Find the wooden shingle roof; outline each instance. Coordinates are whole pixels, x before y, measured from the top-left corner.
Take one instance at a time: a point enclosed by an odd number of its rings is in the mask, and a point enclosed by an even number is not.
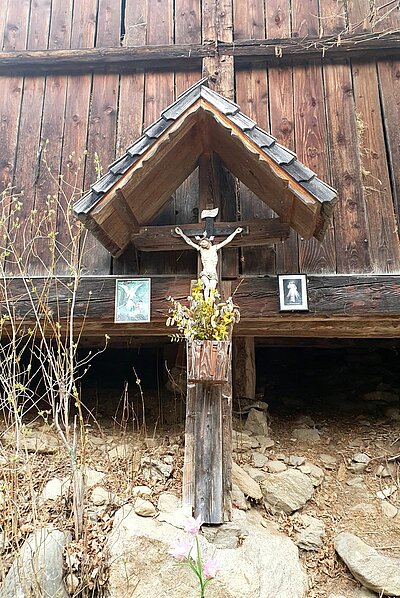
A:
[[[231,172],[246,184],[257,196],[271,207],[280,217],[305,238],[315,237],[322,240],[337,195],[335,190],[317,177],[314,172],[297,160],[296,154],[279,144],[275,138],[260,128],[252,119],[240,112],[240,107],[209,88],[205,78],[189,89],[161,113],[160,118],[148,127],[134,144],[127,148],[126,153],[109,166],[108,170],[74,206],[75,214],[115,256],[120,255],[131,241],[132,225],[147,225],[169,198],[174,191],[196,167],[200,155],[205,152],[216,151]]]

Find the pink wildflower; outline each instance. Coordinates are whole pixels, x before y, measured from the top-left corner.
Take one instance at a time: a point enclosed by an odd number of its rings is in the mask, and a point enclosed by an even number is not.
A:
[[[202,524],[201,517],[199,516],[195,519],[192,517],[189,518],[186,523],[185,527],[185,531],[190,534],[194,535],[198,534]]]
[[[218,572],[219,572],[220,568],[216,560],[214,559],[209,559],[204,563],[203,570],[204,576],[209,579],[214,578]]]
[[[182,561],[187,559],[191,550],[192,550],[193,546],[192,542],[186,539],[183,539],[176,542],[171,547],[168,553],[178,560]]]

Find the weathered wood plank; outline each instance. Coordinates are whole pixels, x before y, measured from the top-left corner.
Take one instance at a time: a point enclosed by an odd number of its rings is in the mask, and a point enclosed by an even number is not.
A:
[[[85,174],[85,188],[88,188],[97,179],[99,166],[104,169],[115,159],[115,153],[118,91],[119,85],[119,79],[117,75],[93,75],[92,92],[92,98],[87,142],[88,156]],[[99,0],[97,20],[96,47],[114,47],[119,44],[120,40],[121,5],[110,0]],[[88,235],[85,247],[84,265],[88,272],[97,274],[110,272],[111,266],[111,259],[109,254],[104,248],[92,235]],[[96,153],[99,161],[94,161]]]
[[[120,78],[118,109],[118,117],[116,151],[116,156],[122,155],[135,139],[139,138],[143,130],[144,110],[144,72],[140,70],[130,74],[122,74]],[[142,46],[146,44],[147,10],[147,1],[127,0],[125,4],[125,34],[123,40],[123,46]],[[121,257],[112,261],[112,270],[114,274],[122,274],[137,273],[139,268],[137,252],[130,246]]]
[[[319,17],[319,4],[318,0],[292,0],[291,5],[292,9],[291,13],[292,21],[291,25],[293,37],[298,38],[312,37],[316,38],[320,37],[321,27]]]
[[[374,32],[383,32],[399,30],[400,26],[400,12],[398,3],[392,2],[388,2],[388,0],[376,0],[373,6],[371,22]]]
[[[233,331],[236,336],[296,337],[379,338],[395,338],[400,336],[400,276],[381,275],[377,276],[308,276],[309,303],[310,313],[279,313],[278,298],[278,286],[276,277],[245,278],[236,289],[232,286],[236,303],[240,306],[242,318]],[[86,315],[85,334],[89,336],[100,336],[106,334],[120,336],[168,336],[172,331],[165,326],[165,314],[168,308],[166,297],[171,295],[180,300],[184,300],[190,291],[187,277],[152,277],[152,305],[151,322],[144,324],[114,324],[115,277],[85,277],[81,282],[75,311],[78,323]],[[9,281],[11,294],[16,298],[16,315],[29,320],[30,308],[26,298],[23,283],[20,279],[14,278]],[[50,296],[49,307],[66,309],[71,291],[62,281],[69,281],[66,277],[60,279]],[[41,278],[36,278],[35,287],[41,288]],[[0,288],[0,307],[2,300]]]
[[[264,0],[241,0],[233,3],[233,13],[234,35],[234,39],[262,39],[266,37],[265,32],[265,25],[264,4]]]
[[[66,189],[66,196],[61,192],[59,196],[59,210],[57,215],[58,239],[59,245],[65,248],[65,261],[58,264],[57,269],[60,274],[67,274],[69,270],[68,264],[75,258],[71,255],[70,234],[64,225],[65,221],[64,211],[71,200],[76,199],[82,194],[84,186],[85,156],[87,145],[87,135],[89,119],[89,110],[92,76],[90,75],[68,76],[61,163],[61,173]],[[74,17],[72,21],[70,43],[72,48],[93,47],[95,39],[97,6],[97,0],[74,0]]]
[[[147,72],[145,76],[144,99],[144,126],[148,126],[159,118],[161,111],[174,101],[174,72]],[[147,0],[148,4],[147,13],[147,44],[173,44],[173,11],[172,0]],[[155,258],[144,255],[140,256],[140,271],[151,274],[162,273],[173,273],[176,269],[176,255],[164,252]],[[174,224],[174,208],[173,201],[169,201],[154,219],[151,224]]]
[[[174,44],[188,43],[201,44],[201,5],[200,0],[175,0],[175,33]],[[197,222],[199,211],[198,205],[199,193],[199,173],[197,168],[176,191],[173,198],[175,217],[175,223],[179,225]],[[176,98],[201,78],[201,64],[192,71],[175,71],[175,78]],[[193,252],[182,250],[176,262],[176,273],[186,273],[193,278],[196,274],[196,257]]]
[[[386,134],[388,163],[390,170],[391,179],[393,183],[392,190],[394,197],[394,205],[397,216],[397,222],[400,222],[400,174],[398,166],[400,163],[400,130],[399,126],[400,118],[400,62],[378,62],[378,72],[384,124]]]
[[[16,154],[16,159],[13,188],[16,193],[22,193],[22,208],[19,214],[21,225],[15,235],[14,242],[24,261],[31,261],[36,248],[30,247],[35,221],[34,215],[36,190],[39,175],[41,147],[40,139],[45,82],[44,78],[30,77],[25,77],[23,85],[20,119],[20,129]],[[39,3],[33,6],[30,14],[28,34],[26,43],[29,50],[47,47],[50,22],[50,13],[46,6]],[[9,263],[8,271],[18,274],[21,269],[18,263]],[[40,28],[38,24],[38,20],[42,20]],[[22,44],[22,34],[20,41]]]
[[[254,337],[235,337],[233,345],[233,351],[235,367],[234,372],[234,378],[233,385],[235,397],[242,398],[255,398],[256,384],[255,347]]]
[[[329,148],[332,172],[332,184],[337,189],[340,200],[336,204],[334,216],[337,260],[337,271],[343,273],[358,273],[371,271],[371,265],[369,249],[369,232],[367,228],[365,200],[362,191],[362,182],[360,156],[353,141],[357,138],[357,128],[351,74],[348,64],[341,65],[327,65],[324,69],[324,77],[328,127],[330,131]]]
[[[294,91],[294,106],[297,156],[299,160],[313,170],[323,180],[329,182],[328,145],[328,136],[325,117],[325,107],[323,81],[321,67],[317,65],[294,67],[293,71]],[[300,239],[299,248],[299,264],[301,272],[314,273],[334,273],[336,269],[335,240],[333,225],[331,222],[322,243],[313,239],[308,240]]]
[[[319,11],[320,33],[321,36],[330,35],[336,35],[345,33],[346,29],[346,0],[325,0],[319,4]]]
[[[62,194],[59,189],[60,181],[58,177],[61,171],[61,164],[67,85],[67,76],[50,76],[46,79],[44,95],[41,137],[40,145],[41,153],[40,171],[37,182],[35,198],[35,206],[36,210],[35,223],[41,222],[46,212],[46,199],[57,197],[61,203],[60,212],[65,208]],[[48,44],[49,49],[69,47],[70,43],[72,12],[72,0],[54,0],[51,4],[51,22],[49,11],[48,18],[50,25]],[[36,240],[34,253],[30,259],[30,272],[34,275],[44,274],[46,267],[51,261],[51,249],[48,239],[42,238]],[[53,216],[47,215],[50,228],[57,230],[57,218],[62,225],[63,219],[62,214],[57,214],[57,208]],[[57,269],[60,273],[69,271],[63,261]],[[48,41],[38,38],[37,43],[42,45]],[[65,223],[61,228],[61,235],[65,234]],[[44,19],[43,9],[39,14]]]
[[[154,70],[183,65],[185,69],[192,68],[196,69],[203,58],[210,63],[219,55],[227,63],[233,56],[238,63],[246,64],[260,62],[278,66],[303,63],[312,60],[323,60],[327,58],[340,61],[346,58],[355,58],[359,60],[386,59],[398,56],[400,52],[399,42],[400,32],[396,30],[390,33],[361,33],[341,35],[339,45],[334,34],[322,37],[274,39],[240,40],[234,43],[222,41],[212,44],[207,41],[202,44],[149,45],[141,47],[120,47],[71,50],[59,50],[4,52],[0,53],[0,76],[8,76],[10,72],[17,74],[40,75],[59,73],[70,74],[99,72],[118,73],[141,70],[145,67]],[[211,66],[208,73],[215,75]]]
[[[279,39],[285,38],[290,36],[290,24],[291,12],[290,0],[265,0],[266,33],[266,38]]]
[[[4,1],[0,3],[0,51],[4,50],[3,49],[4,36],[7,20],[8,0],[2,0]]]
[[[21,2],[9,2],[8,7],[6,21],[4,29],[4,35],[3,48],[5,52],[15,51],[16,50],[21,51],[27,47],[30,8],[31,0],[21,0]],[[15,71],[8,71],[9,74]]]
[[[347,14],[348,28],[350,32],[357,31],[371,31],[372,27],[372,19],[373,15],[371,13],[370,4],[365,2],[365,0],[347,0]]]
[[[370,231],[370,248],[373,270],[379,273],[400,271],[400,251],[399,240],[393,205],[390,180],[387,165],[386,150],[381,115],[376,64],[352,64],[356,116],[357,118],[357,138],[361,157],[364,191],[368,226]]]
[[[284,68],[272,67],[268,69],[268,93],[270,126],[271,134],[284,146],[294,151],[295,147],[294,136],[293,91],[293,69],[289,67]],[[291,11],[289,2],[280,0],[267,0],[267,14],[269,18],[267,22],[268,36],[274,38],[287,38],[291,35],[290,24],[290,17],[294,18],[295,10],[298,18],[299,7],[295,5]],[[285,242],[277,244],[275,250],[276,271],[281,273],[290,272],[297,272],[299,267],[298,248],[298,237],[294,230],[291,230],[289,237]]]
[[[267,73],[265,68],[253,69],[236,69],[236,100],[244,113],[257,122],[261,128],[269,130],[269,117]],[[275,251],[272,247],[261,250],[247,248],[242,250],[242,272],[247,275],[262,273],[275,273]],[[262,219],[271,218],[273,213],[271,209],[246,187],[244,183],[240,183],[240,212],[243,220],[258,218]]]

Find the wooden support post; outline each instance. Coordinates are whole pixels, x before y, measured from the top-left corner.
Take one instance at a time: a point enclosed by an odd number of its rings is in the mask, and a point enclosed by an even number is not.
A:
[[[234,389],[235,397],[240,398],[255,398],[256,382],[255,349],[254,337],[237,337],[234,339],[233,352],[233,358],[235,362]]]
[[[231,519],[231,503],[232,435],[232,369],[230,360],[228,375],[228,381],[223,384],[209,385],[200,382],[188,383],[187,392],[185,436],[185,450],[183,474],[183,505],[191,507],[195,516],[200,516],[202,521],[207,524],[220,524]],[[231,284],[225,281],[221,286],[220,290],[222,297],[229,297]]]

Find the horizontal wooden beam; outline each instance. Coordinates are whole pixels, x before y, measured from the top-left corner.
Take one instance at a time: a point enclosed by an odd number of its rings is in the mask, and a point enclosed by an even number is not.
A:
[[[0,53],[0,76],[64,74],[92,72],[123,72],[141,69],[156,69],[182,65],[186,70],[192,62],[194,68],[202,58],[226,55],[234,56],[239,62],[265,61],[274,65],[312,60],[354,58],[368,60],[398,56],[400,52],[400,31],[393,32],[344,34],[340,36],[330,36],[319,38],[293,38],[249,40],[239,40],[232,43],[179,44],[162,46],[118,47],[110,48],[90,48],[66,50],[23,50]]]
[[[235,302],[240,306],[241,319],[234,332],[237,336],[324,338],[400,338],[400,276],[383,275],[379,276],[308,276],[309,312],[279,312],[277,277],[244,278],[232,283]],[[187,278],[163,276],[152,277],[151,323],[114,324],[115,277],[105,277],[86,277],[82,279],[76,304],[76,319],[78,324],[84,320],[84,335],[98,337],[106,334],[126,339],[157,336],[166,337],[173,331],[164,325],[169,305],[165,298],[170,295],[184,301],[190,291],[190,282]],[[17,317],[29,323],[31,310],[22,279],[11,278],[7,280],[9,296],[14,297]],[[68,309],[71,290],[68,284],[68,278],[59,278],[51,289],[48,307],[58,313]],[[43,281],[37,277],[33,285],[40,291]],[[2,303],[2,282],[0,282],[0,311]]]
[[[280,222],[279,218],[264,220],[257,220],[242,222],[217,222],[216,225],[217,230],[224,229],[228,235],[232,232],[239,226],[243,228],[245,232],[244,236],[238,235],[229,245],[230,247],[259,246],[278,243],[289,237],[290,228],[287,224]],[[138,232],[132,235],[132,242],[138,250],[147,251],[160,251],[183,250],[188,248],[184,241],[174,231],[175,226],[148,226],[146,227],[141,227]],[[204,228],[204,223],[183,225],[182,226],[183,231],[189,236],[202,235]]]

